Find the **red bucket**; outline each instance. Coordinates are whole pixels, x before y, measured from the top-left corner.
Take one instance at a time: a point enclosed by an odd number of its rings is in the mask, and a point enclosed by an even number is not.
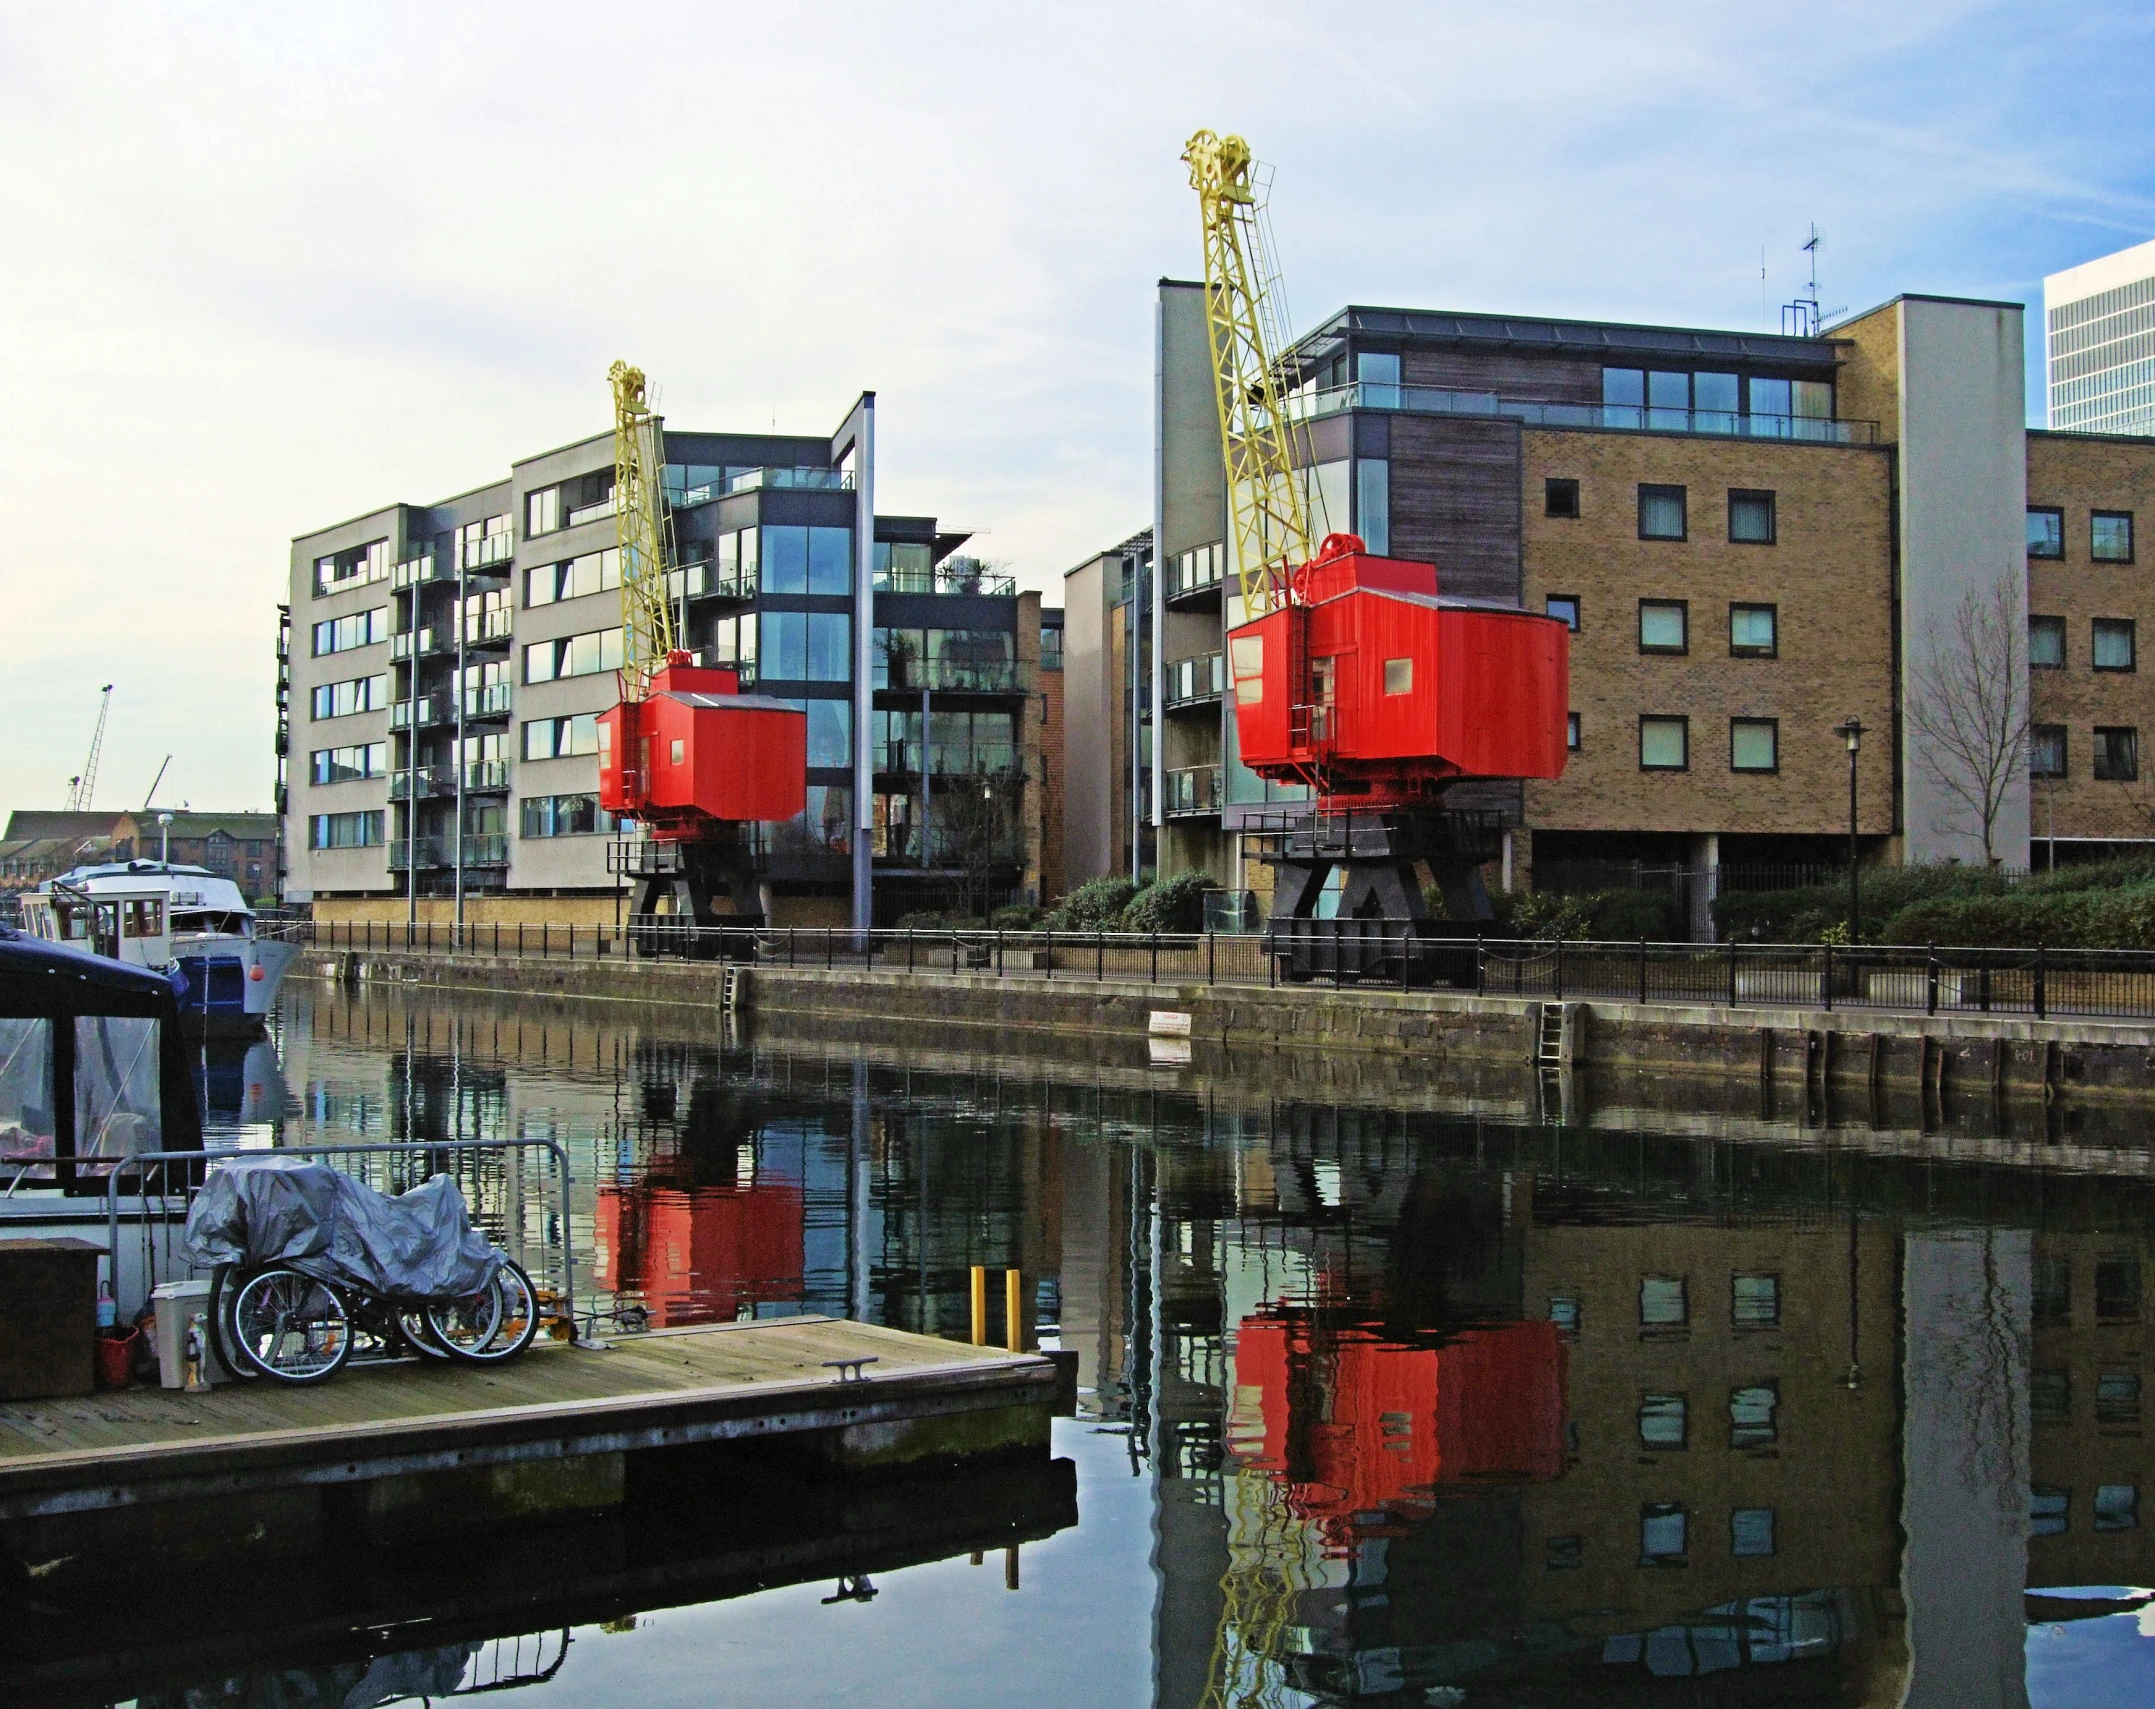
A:
[[[133,1358],[140,1336],[137,1330],[130,1328],[123,1333],[107,1332],[98,1335],[96,1342],[99,1386],[109,1389],[125,1388],[131,1382]]]

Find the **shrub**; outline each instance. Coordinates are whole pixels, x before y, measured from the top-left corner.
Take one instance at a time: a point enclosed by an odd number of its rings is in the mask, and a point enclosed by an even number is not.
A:
[[[1024,930],[1032,928],[1041,919],[1041,910],[1029,904],[1010,904],[994,910],[988,918],[988,926],[1000,930]]]
[[[1137,892],[1122,910],[1121,925],[1124,930],[1144,932],[1196,933],[1204,928],[1204,893],[1217,886],[1207,874],[1198,872],[1186,872],[1153,882]]]
[[[1116,930],[1124,910],[1139,888],[1126,878],[1108,876],[1091,880],[1066,894],[1047,920],[1049,927],[1056,930]]]

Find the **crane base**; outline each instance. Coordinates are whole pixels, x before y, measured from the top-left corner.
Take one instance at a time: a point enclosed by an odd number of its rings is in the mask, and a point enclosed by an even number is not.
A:
[[[760,851],[738,826],[725,831],[685,840],[620,841],[609,847],[609,871],[633,883],[626,933],[634,955],[646,958],[670,956],[698,959],[750,956],[753,950],[747,940],[725,939],[709,927],[759,929],[767,922],[768,893],[761,879]],[[731,907],[721,914],[714,905],[723,896]]]

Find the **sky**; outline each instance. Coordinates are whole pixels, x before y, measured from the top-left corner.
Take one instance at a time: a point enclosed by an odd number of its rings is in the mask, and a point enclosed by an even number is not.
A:
[[[1353,302],[1744,328],[1776,327],[1818,225],[1822,306],[1860,310],[1904,290],[2039,302],[2042,275],[2155,236],[2155,133],[2145,123],[2155,9],[2119,4],[1469,4],[705,5],[104,3],[0,4],[0,786],[0,807],[60,805],[87,752],[101,684],[115,684],[95,803],[138,806],[169,752],[158,805],[267,807],[273,793],[273,642],[294,536],[399,500],[426,503],[505,476],[511,460],[607,429],[606,367],[621,356],[647,369],[677,427],[829,433],[865,388],[878,392],[878,504],[977,531],[973,548],[1058,602],[1061,572],[1148,521],[1153,282],[1199,271],[1195,206],[1178,153],[1195,128],[1241,131],[1275,171],[1271,216],[1297,328]]]

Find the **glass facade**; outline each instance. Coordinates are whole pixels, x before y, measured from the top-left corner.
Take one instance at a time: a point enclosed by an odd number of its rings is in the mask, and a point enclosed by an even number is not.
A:
[[[2050,426],[2065,430],[2133,434],[2155,433],[2155,278],[2134,281],[2077,301],[2048,308],[2046,319]]]

